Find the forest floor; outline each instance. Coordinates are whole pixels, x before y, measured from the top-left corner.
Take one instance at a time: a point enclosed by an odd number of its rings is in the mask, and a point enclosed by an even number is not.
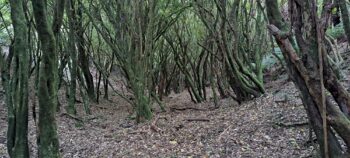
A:
[[[130,105],[125,101],[111,92],[109,100],[101,100],[100,104],[91,106],[92,115],[85,115],[81,104],[77,105],[79,110],[78,117],[74,118],[62,112],[57,115],[58,131],[60,142],[60,150],[62,157],[87,157],[91,158],[118,157],[198,157],[202,158],[211,157],[265,157],[269,158],[312,157],[317,149],[313,146],[314,138],[310,141],[307,117],[301,102],[298,91],[285,73],[266,75],[267,82],[265,86],[268,92],[261,97],[238,105],[233,99],[224,99],[219,101],[220,108],[214,108],[212,101],[194,105],[190,100],[189,95],[186,91],[178,94],[172,94],[164,100],[167,112],[155,112],[153,119],[149,122],[138,124],[130,117],[131,111]],[[0,116],[0,158],[8,157],[6,150],[6,112],[3,101],[3,95],[1,95]],[[37,157],[36,134],[34,122],[30,111],[29,130],[29,144],[32,157]],[[344,78],[349,79],[349,61],[344,71],[348,75]],[[344,80],[345,85],[350,85],[349,80]]]
[[[130,120],[130,106],[120,98],[116,96],[110,96],[111,101],[104,100],[97,106],[92,106],[92,115],[83,117],[79,120],[73,119],[67,115],[59,114],[57,118],[61,152],[63,157],[309,157],[315,149],[308,141],[309,133],[306,115],[300,100],[296,89],[292,83],[287,80],[286,74],[284,78],[265,85],[270,88],[264,96],[239,105],[231,99],[224,99],[219,102],[220,107],[214,110],[211,102],[196,104],[191,103],[188,93],[173,94],[165,100],[168,112],[154,114],[154,119],[146,123],[136,124],[134,120]],[[2,106],[0,113],[0,157],[6,157],[6,112]],[[36,157],[35,125],[33,119],[30,119],[29,130],[31,154]],[[81,108],[78,113],[83,116],[83,109]],[[293,124],[301,124],[294,127],[286,127]]]

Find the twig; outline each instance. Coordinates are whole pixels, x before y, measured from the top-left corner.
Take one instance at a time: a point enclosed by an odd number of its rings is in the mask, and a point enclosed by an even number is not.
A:
[[[232,125],[228,126],[222,133],[221,132],[218,138],[217,139],[217,140],[221,140],[222,136],[228,132],[228,130],[232,128]]]
[[[107,107],[99,106],[100,105],[95,105],[95,107],[102,109],[109,109]]]
[[[176,110],[180,111],[191,110],[206,111],[207,109],[192,107],[171,107],[169,108],[173,111]]]
[[[164,117],[161,117],[157,116],[154,120],[150,126],[150,130],[153,130],[155,132],[159,132],[162,130],[158,127],[156,126],[158,125],[156,125],[159,119],[166,119],[166,117],[162,116]]]
[[[99,117],[100,116],[90,116],[92,117],[87,117],[83,119],[86,121],[90,121],[95,119]]]
[[[297,127],[304,126],[309,124],[309,122],[305,122],[291,123],[276,122],[275,121],[275,125],[282,127]]]
[[[204,118],[188,118],[185,120],[190,122],[195,121],[199,121],[208,122],[211,120]]]
[[[62,113],[61,116],[66,116],[73,119],[78,121],[83,122],[83,120],[82,119],[70,114],[66,113]]]

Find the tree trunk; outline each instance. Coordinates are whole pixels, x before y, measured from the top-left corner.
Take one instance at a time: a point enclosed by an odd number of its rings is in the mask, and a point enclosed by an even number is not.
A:
[[[58,39],[60,34],[61,28],[63,21],[64,12],[65,4],[65,0],[53,0],[55,1],[54,14],[52,25],[52,29],[56,40],[56,44],[59,45],[59,43],[60,43]],[[60,55],[63,56],[62,58],[60,67],[58,71],[58,89],[60,88],[63,74],[63,70],[66,64],[65,58],[64,57],[66,56],[64,52]],[[61,103],[57,102],[57,108],[56,106],[57,111],[60,111],[60,104]],[[38,65],[37,67],[38,71],[40,68]],[[58,98],[57,99],[58,101]]]
[[[345,31],[348,42],[350,45],[350,26],[349,13],[346,1],[344,0],[337,0],[338,5],[341,11],[341,14],[343,23],[344,31]]]
[[[57,102],[57,66],[58,64],[55,39],[52,29],[49,25],[46,8],[47,8],[46,0],[32,0],[33,11],[37,27],[38,34],[41,45],[42,56],[42,60],[40,64],[40,69],[38,90],[39,106],[39,124],[38,143],[39,151],[38,153],[39,157],[47,157],[54,158],[59,157],[59,143],[57,133],[57,127],[55,118]]]
[[[76,29],[77,35],[77,44],[79,55],[80,67],[83,73],[85,80],[87,88],[87,92],[90,99],[94,102],[96,102],[96,98],[95,94],[94,87],[93,77],[90,71],[89,65],[89,57],[85,49],[85,43],[84,34],[83,21],[82,8],[83,7],[79,6],[77,14],[77,31]],[[83,4],[78,4],[81,5]]]
[[[14,42],[10,48],[15,58],[15,65],[13,75],[11,79],[7,78],[5,82],[6,99],[6,103],[8,106],[8,128],[7,135],[8,143],[7,141],[8,152],[11,157],[29,157],[28,142],[27,131],[28,133],[28,87],[29,65],[29,53],[27,50],[28,46],[27,31],[28,29],[25,17],[24,8],[23,9],[24,1],[22,0],[10,0],[11,13],[11,17],[13,25],[14,31]],[[8,74],[1,74],[10,77],[11,70],[7,69],[6,72]],[[9,60],[13,60],[10,56]],[[11,65],[11,61],[7,62]],[[10,68],[8,64],[8,68]]]
[[[327,86],[327,82],[334,74],[330,69],[329,65],[325,56],[324,46],[320,38],[324,38],[324,32],[322,32],[326,27],[326,25],[318,25],[318,18],[316,12],[316,5],[314,1],[294,1],[290,4],[291,22],[293,25],[298,46],[301,49],[299,53],[293,44],[293,40],[289,33],[287,25],[282,22],[282,18],[277,4],[277,0],[266,0],[267,12],[268,18],[270,23],[269,28],[272,33],[284,56],[289,74],[293,81],[302,93],[302,100],[308,115],[312,127],[315,132],[321,151],[322,157],[328,157],[323,151],[325,151],[325,147],[322,117],[320,113],[324,108],[322,107],[323,103],[322,99],[320,97],[323,93],[321,89],[321,75],[323,75],[326,81],[325,86],[330,93],[332,93],[331,89]],[[333,104],[330,98],[334,97],[336,102],[335,104],[341,105],[339,100],[337,100],[337,96],[334,92],[331,96],[327,97],[326,103],[327,105],[327,119],[331,126],[326,128],[327,134],[327,138],[326,142],[329,149],[329,157],[348,157],[349,156],[341,147],[331,127],[341,136],[348,147],[350,143],[349,135],[347,136],[350,131],[349,128],[349,121],[344,114],[340,111],[339,107]],[[339,93],[342,88],[338,85],[336,89],[337,94],[342,94],[342,102],[345,97],[346,98],[344,93]],[[320,62],[318,53],[319,51],[323,53],[323,61]],[[324,65],[324,71],[320,75],[320,65]],[[337,79],[333,79],[334,84],[340,83]],[[324,19],[329,19],[326,14],[322,14]],[[298,58],[300,53],[303,58]],[[325,9],[331,9],[326,6]]]
[[[68,0],[67,3],[67,9],[66,9],[68,20],[69,25],[68,50],[70,57],[70,63],[71,61],[70,68],[70,74],[71,78],[70,82],[69,99],[68,103],[67,112],[74,115],[76,114],[75,102],[76,96],[76,89],[77,69],[77,56],[75,42],[75,32],[76,28],[77,28],[75,19],[76,19],[75,15],[75,11],[74,4],[75,6],[74,0]]]
[[[104,79],[103,81],[104,85],[104,99],[108,100],[109,97],[108,92],[108,79]]]

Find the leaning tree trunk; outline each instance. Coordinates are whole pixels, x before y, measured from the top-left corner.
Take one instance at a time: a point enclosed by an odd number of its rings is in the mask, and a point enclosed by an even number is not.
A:
[[[341,11],[341,13],[343,24],[344,30],[349,44],[350,42],[350,25],[349,12],[347,6],[346,0],[336,0],[337,3]]]
[[[214,14],[209,12],[205,9],[202,1],[195,1],[196,6],[198,9],[198,13],[207,30],[212,33],[217,46],[218,51],[222,57],[223,65],[225,66],[228,80],[232,90],[236,93],[236,101],[241,102],[251,99],[252,96],[257,97],[265,93],[265,91],[260,70],[256,72],[251,68],[251,63],[255,63],[256,67],[259,67],[261,61],[246,61],[245,56],[252,55],[254,54],[249,54],[250,50],[239,49],[247,43],[241,40],[241,38],[249,35],[243,32],[241,26],[244,21],[243,17],[240,13],[240,7],[243,7],[240,0],[234,0],[230,6],[229,1],[214,1],[215,6],[217,11],[216,16],[211,16]],[[245,23],[247,25],[252,22],[248,21],[253,18],[247,17]],[[254,59],[261,60],[261,54],[259,53]],[[258,36],[262,31],[256,31]],[[247,46],[251,50],[251,46]]]
[[[54,158],[59,157],[59,143],[57,133],[57,127],[55,118],[57,102],[57,66],[58,68],[57,57],[55,38],[52,29],[49,25],[47,14],[47,0],[32,0],[33,11],[37,27],[38,34],[41,45],[42,56],[42,60],[40,64],[40,69],[38,90],[39,106],[39,130],[38,137],[39,157],[47,157]]]
[[[284,56],[289,74],[301,93],[301,97],[309,118],[312,127],[315,132],[321,151],[326,151],[324,138],[327,138],[326,142],[329,149],[329,153],[320,152],[323,157],[328,157],[327,154],[331,157],[348,157],[350,153],[346,153],[342,148],[331,127],[338,133],[348,147],[350,146],[350,141],[349,137],[350,129],[350,122],[347,116],[348,112],[347,107],[349,107],[349,95],[339,83],[329,65],[327,60],[323,42],[324,38],[324,31],[327,27],[327,22],[330,16],[331,5],[326,4],[322,15],[322,19],[318,20],[315,1],[291,1],[290,6],[291,21],[296,37],[296,42],[298,46],[292,45],[293,42],[288,25],[282,22],[282,18],[278,7],[277,0],[266,0],[267,12],[268,18],[270,23],[269,28],[281,50]],[[327,104],[327,120],[331,126],[326,128],[327,137],[324,136],[324,128],[321,113],[324,109],[323,104]],[[326,102],[324,103],[320,96],[323,95],[321,82],[331,95],[326,96]],[[322,83],[322,76],[326,81]],[[321,70],[323,65],[324,71]]]
[[[10,68],[12,58],[13,57],[9,56],[8,65],[7,67],[2,67],[3,69],[7,69],[5,74],[1,74],[6,76],[5,80],[6,102],[8,109],[8,123],[7,140],[7,144],[8,152],[11,157],[29,157],[28,142],[27,132],[28,130],[28,87],[29,65],[29,53],[27,50],[28,45],[27,36],[27,32],[28,28],[26,22],[24,10],[23,6],[25,2],[22,0],[10,0],[11,12],[11,17],[13,25],[14,31],[14,41],[10,49],[15,57],[14,60],[15,61],[12,76],[11,75],[11,70],[6,68]]]
[[[77,36],[76,41],[77,39],[78,53],[79,53],[78,56],[80,67],[83,73],[85,80],[87,88],[87,92],[90,99],[91,100],[96,103],[96,99],[94,87],[93,77],[90,71],[89,64],[89,57],[86,51],[85,46],[84,32],[83,23],[83,13],[81,4],[79,4],[79,6],[77,10],[77,25],[76,30]]]

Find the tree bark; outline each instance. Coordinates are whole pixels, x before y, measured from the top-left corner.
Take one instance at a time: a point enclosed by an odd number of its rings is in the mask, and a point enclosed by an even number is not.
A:
[[[67,3],[67,9],[66,9],[68,20],[69,25],[68,50],[70,57],[70,74],[71,78],[70,82],[69,99],[68,103],[67,112],[74,115],[76,114],[75,102],[76,96],[76,89],[77,69],[77,56],[75,42],[75,30],[77,29],[76,22],[75,11],[74,4],[75,6],[74,0],[68,0]]]
[[[87,88],[87,92],[90,99],[91,100],[96,103],[96,99],[94,87],[93,77],[90,71],[89,65],[89,57],[87,54],[85,47],[84,31],[83,24],[83,17],[82,6],[79,5],[83,5],[81,4],[79,4],[77,11],[77,26],[78,26],[76,31],[77,33],[77,37],[76,42],[77,40],[78,53],[79,65],[83,73],[85,80]]]
[[[56,114],[57,98],[57,76],[58,78],[57,68],[58,64],[55,39],[52,29],[49,25],[47,14],[47,0],[32,0],[32,5],[35,19],[37,27],[37,31],[41,45],[42,56],[42,60],[40,64],[40,69],[38,90],[39,106],[39,122],[38,145],[38,153],[39,157],[45,157],[56,158],[60,157],[59,154],[59,143],[57,133],[57,127],[55,118]]]
[[[7,78],[5,85],[6,95],[6,102],[8,106],[8,128],[7,135],[8,143],[7,141],[8,152],[11,157],[29,157],[28,143],[28,139],[27,135],[28,131],[28,87],[29,65],[29,53],[27,50],[28,45],[27,32],[28,29],[25,17],[24,8],[23,9],[24,1],[22,0],[10,0],[11,13],[11,17],[14,30],[14,40],[12,46],[10,48],[15,58],[15,66],[13,69],[12,78]],[[2,74],[10,77],[11,69],[6,70],[8,74]],[[11,64],[11,61],[9,61],[8,65]],[[10,56],[9,60],[13,60]],[[6,68],[10,68],[10,65],[9,66]]]
[[[346,1],[344,0],[337,0],[338,5],[341,11],[341,15],[343,23],[344,31],[345,31],[348,42],[350,45],[350,24],[349,13]]]
[[[297,53],[297,49],[293,46],[293,40],[290,35],[287,25],[282,22],[282,18],[276,0],[266,0],[267,12],[268,18],[270,23],[269,28],[272,33],[284,56],[289,74],[294,82],[301,92],[302,96],[302,100],[308,115],[312,127],[316,134],[321,151],[324,151],[324,136],[321,112],[323,101],[319,98],[323,92],[321,90],[321,75],[323,75],[326,81],[328,80],[327,76],[333,74],[332,72],[326,73],[329,68],[326,58],[323,58],[323,61],[319,61],[318,51],[322,51],[323,54],[325,54],[324,46],[319,38],[322,38],[323,33],[317,31],[324,30],[317,23],[316,5],[315,5],[314,1],[302,1],[303,4],[292,2],[290,8],[291,18],[295,31],[297,43],[300,49],[300,53]],[[349,140],[345,133],[349,133],[347,126],[348,122],[346,119],[342,119],[345,115],[340,112],[339,107],[332,105],[330,99],[327,99],[327,118],[330,124],[343,139],[346,143]],[[329,126],[327,129],[327,140],[329,148],[329,157],[348,157],[349,155],[343,151],[333,131]],[[318,63],[323,62],[325,71],[322,72],[322,74],[318,73],[320,69]],[[302,35],[301,28],[306,33],[306,37]],[[322,157],[328,157],[323,152],[321,152]],[[302,58],[299,58],[298,54],[303,54]],[[308,38],[307,43],[304,38]],[[325,87],[329,90],[326,83]],[[302,5],[304,9],[300,9]],[[303,27],[305,26],[313,26],[311,27]],[[335,79],[334,82],[339,83]]]

